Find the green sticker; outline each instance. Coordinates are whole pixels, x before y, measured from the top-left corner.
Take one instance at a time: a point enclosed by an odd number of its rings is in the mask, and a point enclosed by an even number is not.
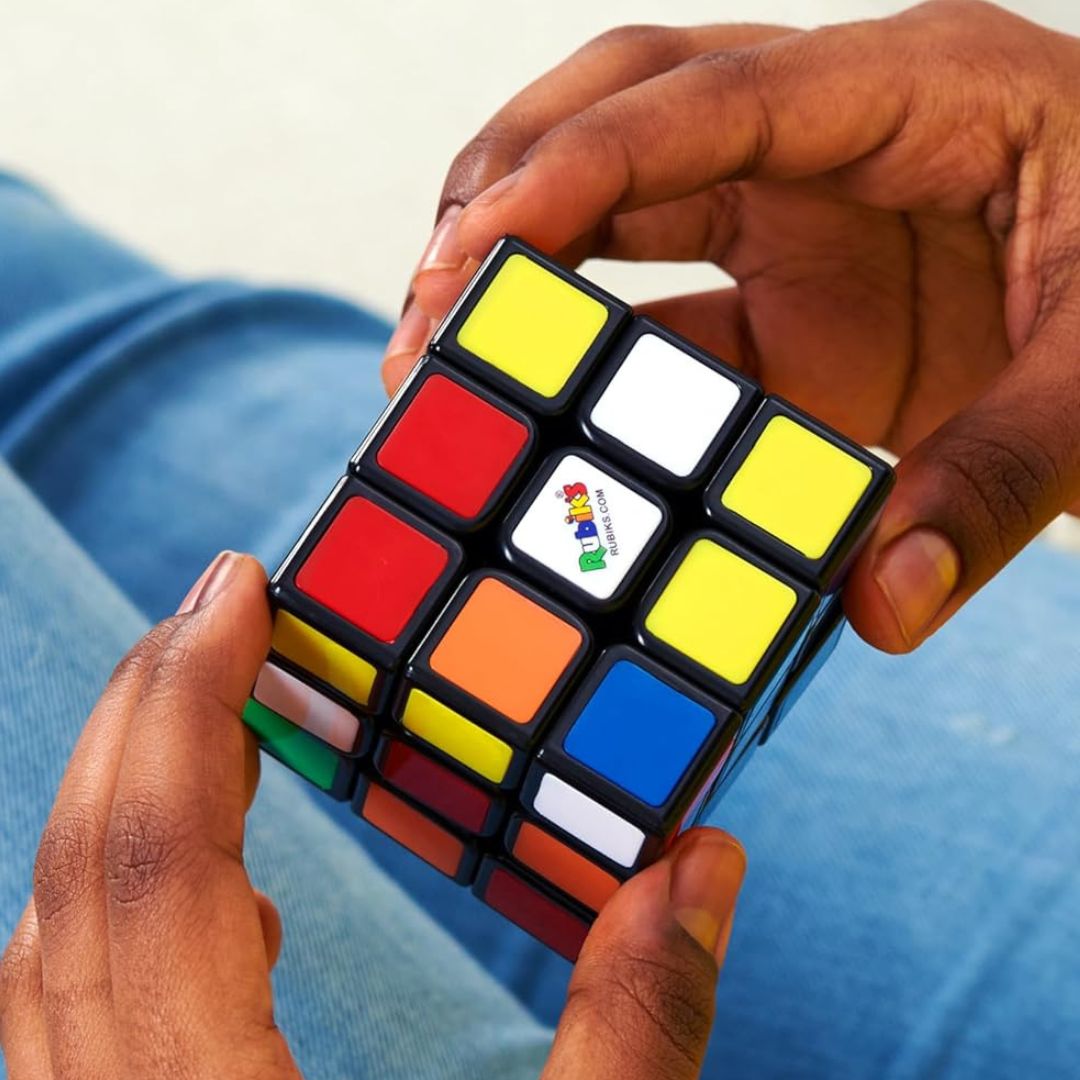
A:
[[[325,791],[331,790],[337,772],[339,757],[332,749],[291,722],[252,698],[248,700],[243,713],[244,722],[256,733],[264,749],[297,773]]]

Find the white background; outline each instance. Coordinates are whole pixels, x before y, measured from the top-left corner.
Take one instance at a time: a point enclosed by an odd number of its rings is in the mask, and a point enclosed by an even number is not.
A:
[[[304,0],[0,0],[0,166],[27,173],[53,189],[84,215],[178,271],[191,274],[228,274],[324,287],[366,302],[386,314],[395,311],[429,228],[443,173],[453,154],[508,96],[594,35],[614,25],[637,22],[769,21],[803,26],[890,13],[907,5],[870,0],[666,0],[543,0]],[[631,301],[709,285],[717,273],[698,266],[604,267],[589,272]],[[1034,19],[1080,33],[1080,5],[1074,0],[1012,0],[1011,8]]]

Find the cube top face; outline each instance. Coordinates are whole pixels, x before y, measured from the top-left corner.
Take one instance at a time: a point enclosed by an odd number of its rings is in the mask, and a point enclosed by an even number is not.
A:
[[[616,606],[638,579],[667,531],[669,516],[666,506],[619,471],[602,464],[587,451],[570,451],[553,454],[541,467],[537,478],[511,511],[506,531],[506,551],[511,562],[522,562],[554,590],[568,599],[601,611]]]
[[[513,738],[513,728],[529,730],[545,718],[549,705],[580,667],[590,646],[591,637],[581,621],[558,606],[542,599],[536,591],[510,576],[491,572],[476,572],[463,583],[410,664],[410,674],[420,668],[431,681],[425,683],[468,714],[477,705]],[[468,697],[463,701],[457,698],[458,691]]]
[[[810,589],[718,534],[702,533],[681,544],[642,603],[639,626],[643,643],[698,680],[707,682],[723,699],[741,706],[771,674],[812,614],[817,601]]]
[[[340,644],[359,657],[383,667],[392,667],[410,646],[438,608],[464,559],[459,543],[359,481],[343,477],[271,582],[271,595],[279,606],[313,629]]]
[[[644,478],[665,486],[689,487],[699,482],[736,438],[762,395],[755,385],[735,371],[650,319],[638,317],[621,339],[591,392],[583,400],[582,417],[586,432],[601,448],[615,446]]]
[[[432,348],[472,371],[501,391],[543,413],[562,412],[608,342],[628,316],[629,309],[618,300],[509,237],[498,243],[433,338]]]
[[[869,528],[891,485],[892,471],[880,460],[779,399],[771,399],[764,404],[706,491],[706,505],[711,515],[720,524],[818,587],[828,588],[854,544]]]
[[[494,394],[430,357],[423,360],[403,386],[352,461],[354,471],[444,527],[456,531],[469,531],[487,522],[519,474],[536,440],[535,424],[524,412],[498,399]]]

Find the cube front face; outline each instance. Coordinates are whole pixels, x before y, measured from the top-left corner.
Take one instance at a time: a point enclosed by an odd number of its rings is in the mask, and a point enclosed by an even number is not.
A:
[[[351,798],[356,813],[563,954],[575,956],[590,922],[622,881],[655,859],[769,737],[831,648],[843,623],[835,593],[843,571],[884,498],[892,473],[877,459],[760,388],[730,367],[517,241],[497,244],[349,465],[351,475],[340,481],[271,582],[275,619],[272,651],[245,715],[270,752],[337,799]]]

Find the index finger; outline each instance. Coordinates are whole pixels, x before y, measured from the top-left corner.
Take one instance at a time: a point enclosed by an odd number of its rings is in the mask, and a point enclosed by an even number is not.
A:
[[[248,736],[240,720],[241,710],[269,647],[270,627],[263,570],[251,557],[227,555],[145,679],[121,763],[107,833],[105,861],[110,960],[118,1040],[135,1075],[219,1075],[221,1063],[241,1055],[265,1065],[267,1076],[288,1058],[284,1043],[273,1027],[269,971],[258,903],[242,862]]]
[[[612,215],[684,197],[721,182],[750,178],[801,178],[836,170],[885,146],[904,128],[914,91],[913,68],[882,23],[863,23],[780,37],[760,45],[715,51],[611,96],[557,126],[532,147],[521,167],[469,204],[458,219],[456,239],[468,257],[480,258],[502,234],[516,233],[545,251],[562,251]]]

